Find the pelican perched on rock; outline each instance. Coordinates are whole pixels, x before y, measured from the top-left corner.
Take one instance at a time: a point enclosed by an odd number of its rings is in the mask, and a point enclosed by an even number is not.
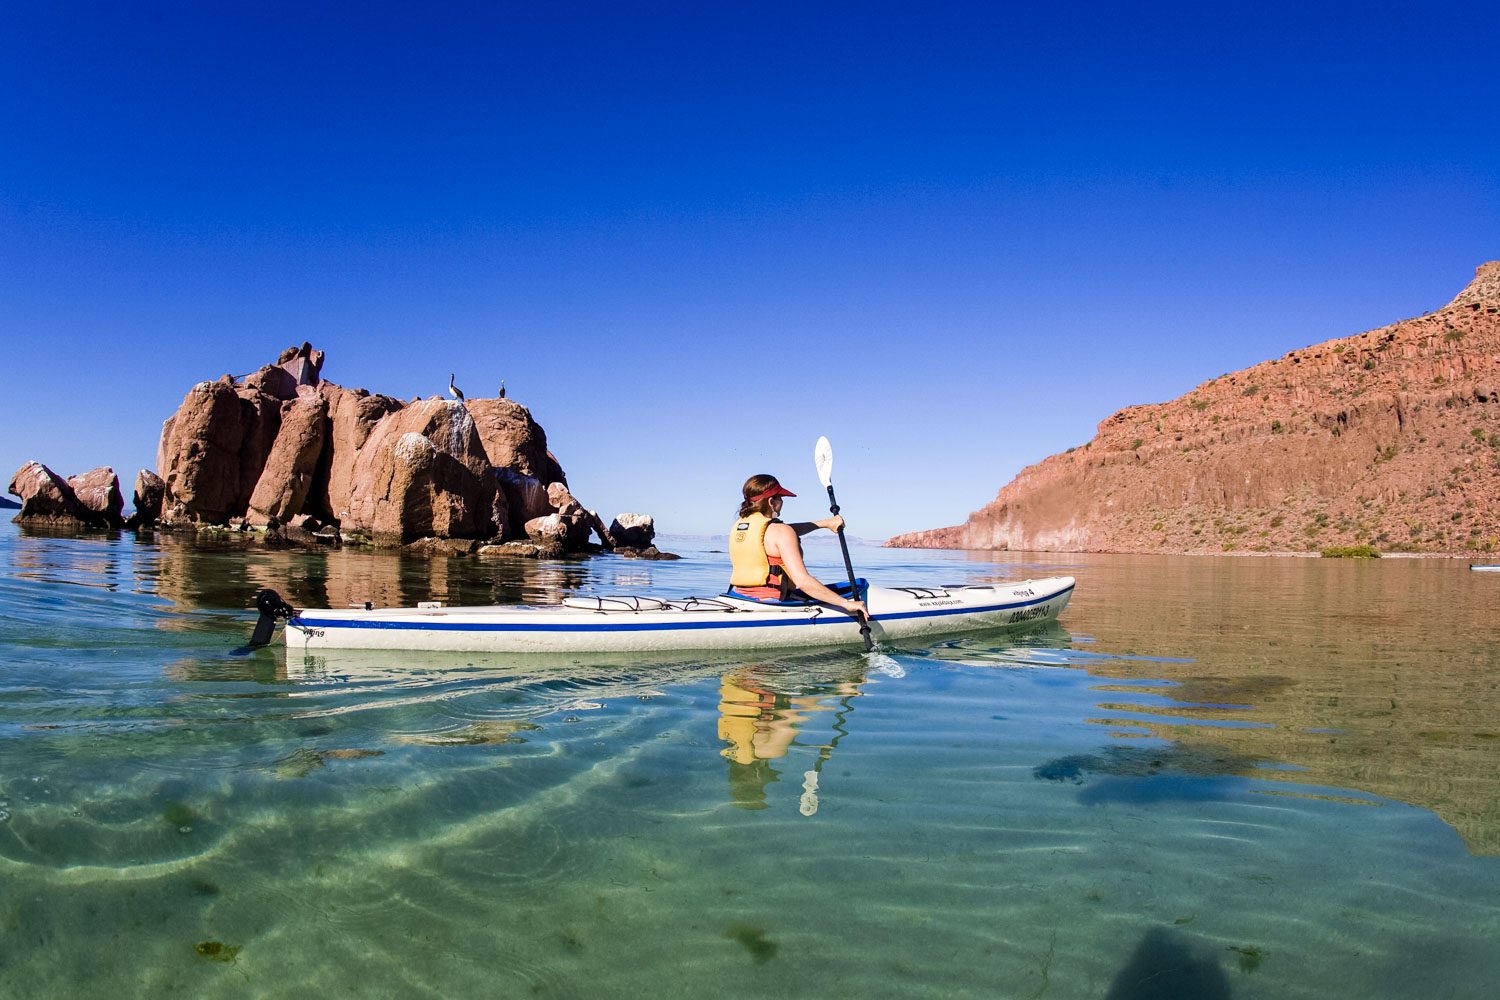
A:
[[[504,380],[501,380],[499,389],[498,394],[498,398],[502,399],[506,398],[506,392],[505,387]]]
[[[450,382],[449,386],[450,394],[457,400],[461,402],[465,401],[464,393],[454,385],[455,374],[450,373]]]

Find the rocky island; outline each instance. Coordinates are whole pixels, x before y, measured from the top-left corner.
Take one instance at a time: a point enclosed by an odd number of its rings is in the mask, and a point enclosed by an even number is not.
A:
[[[229,375],[194,385],[161,430],[156,471],[140,470],[134,488],[134,513],[127,519],[117,476],[107,467],[64,479],[40,463],[28,462],[13,477],[8,490],[23,500],[17,522],[68,528],[158,527],[169,530],[240,531],[273,544],[341,544],[349,542],[460,554],[482,551],[525,556],[549,556],[607,548],[630,556],[659,557],[649,515],[622,513],[608,526],[570,492],[564,472],[527,407],[500,394],[493,398],[466,398],[461,392],[406,401],[322,380],[324,354],[306,343],[283,351],[276,361],[241,379]]]
[[[1103,420],[1094,439],[1027,468],[963,524],[897,536],[886,545],[898,547],[1137,553],[1318,552],[1366,546],[1382,552],[1489,553],[1500,543],[1500,260],[1479,266],[1475,279],[1447,305],[1424,316],[1318,344],[1213,380],[1170,402],[1129,407]]]

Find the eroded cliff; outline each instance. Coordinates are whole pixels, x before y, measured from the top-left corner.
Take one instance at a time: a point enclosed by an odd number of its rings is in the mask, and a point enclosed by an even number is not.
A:
[[[1367,543],[1383,551],[1488,552],[1500,546],[1500,260],[1481,265],[1474,280],[1451,302],[1431,314],[1312,346],[1202,384],[1176,401],[1125,408],[1102,421],[1093,440],[1027,468],[962,525],[897,536],[886,544],[899,547],[1136,552],[1312,551]]]

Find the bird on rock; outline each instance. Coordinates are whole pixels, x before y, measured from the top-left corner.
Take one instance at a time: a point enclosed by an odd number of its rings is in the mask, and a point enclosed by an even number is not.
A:
[[[498,394],[498,398],[502,399],[506,398],[506,393],[504,381],[505,380],[501,380]]]
[[[452,396],[462,403],[465,399],[464,393],[454,385],[455,374],[451,373],[449,389]]]

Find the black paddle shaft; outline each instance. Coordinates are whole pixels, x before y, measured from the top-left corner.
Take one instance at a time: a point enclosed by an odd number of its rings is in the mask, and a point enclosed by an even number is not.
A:
[[[851,590],[851,599],[859,601],[860,595],[843,529],[841,525],[836,532],[838,537]],[[861,636],[867,651],[874,649],[867,615],[858,615]],[[838,516],[840,508],[836,500],[834,486],[830,483],[827,487],[830,504],[830,512]]]

